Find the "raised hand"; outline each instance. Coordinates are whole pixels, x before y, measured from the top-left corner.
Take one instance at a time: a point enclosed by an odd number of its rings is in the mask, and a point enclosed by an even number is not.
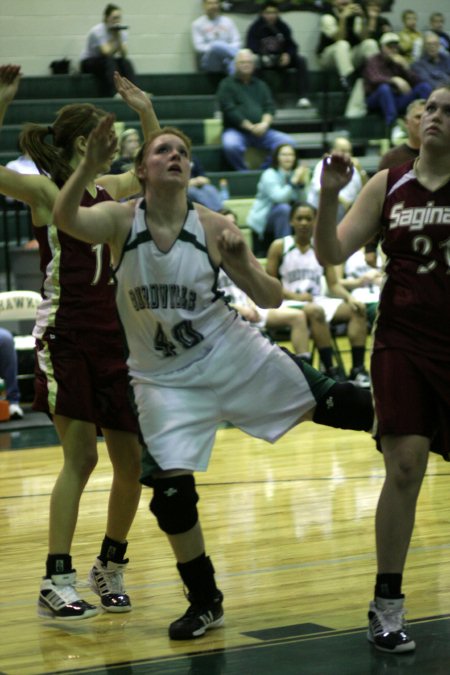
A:
[[[17,92],[20,80],[21,74],[19,65],[8,64],[4,65],[0,65],[0,102],[4,104],[9,104],[14,98]]]
[[[90,133],[87,144],[86,150],[85,161],[91,168],[97,172],[102,171],[105,166],[110,164],[117,150],[117,138],[114,129],[115,116],[111,114],[102,118],[96,128]]]
[[[344,153],[334,152],[330,155],[326,155],[323,162],[321,177],[321,187],[324,189],[334,190],[339,191],[347,185],[351,179],[354,168],[350,157]]]
[[[117,91],[130,108],[139,113],[146,109],[152,105],[149,99],[149,95],[138,87],[125,77],[121,76],[117,71],[114,74],[114,81]]]

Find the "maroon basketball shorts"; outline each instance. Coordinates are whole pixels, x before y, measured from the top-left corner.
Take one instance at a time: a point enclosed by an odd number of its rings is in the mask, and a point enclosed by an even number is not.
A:
[[[429,438],[431,442],[431,450],[443,455],[445,459],[450,459],[450,363],[432,359],[428,356],[392,349],[383,349],[373,353],[371,363],[371,375],[376,417],[375,431],[377,439],[385,435],[421,435]]]
[[[131,403],[131,391],[124,355],[124,347],[120,333],[105,333],[90,331],[61,331],[48,328],[42,340],[37,340],[37,348],[34,409],[51,415],[55,414],[94,423],[100,428],[136,432],[138,427]]]

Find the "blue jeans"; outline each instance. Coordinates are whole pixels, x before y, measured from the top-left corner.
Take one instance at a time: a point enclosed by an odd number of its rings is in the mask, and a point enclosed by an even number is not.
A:
[[[17,355],[14,344],[14,339],[11,333],[4,328],[0,328],[0,377],[5,381],[6,397],[10,403],[18,403],[20,399],[20,393],[18,383],[18,372]]]
[[[199,60],[201,69],[206,72],[219,73],[221,72],[230,74],[234,74],[234,58],[236,55],[238,50],[234,47],[223,41],[218,41],[213,43],[208,51],[201,55]]]
[[[269,213],[265,231],[273,233],[273,238],[276,239],[292,234],[292,229],[290,223],[289,216],[291,208],[291,203],[279,203],[273,205]]]
[[[188,197],[191,201],[200,203],[216,212],[223,208],[223,202],[219,192],[216,187],[211,184],[206,184],[200,187],[188,187]]]
[[[279,131],[269,128],[263,136],[256,136],[248,132],[238,130],[233,128],[229,128],[223,131],[222,140],[223,150],[228,163],[236,170],[245,171],[249,169],[244,158],[245,152],[249,147],[253,147],[267,150],[268,153],[261,167],[262,169],[266,168],[271,164],[273,152],[277,146],[286,144],[295,147],[297,142],[288,135]]]
[[[394,123],[398,116],[402,114],[413,100],[420,98],[427,99],[432,90],[432,86],[424,81],[415,85],[408,94],[403,94],[396,93],[395,89],[386,83],[380,84],[377,89],[366,97],[366,103],[369,111],[381,110],[384,116],[385,121],[388,126]]]

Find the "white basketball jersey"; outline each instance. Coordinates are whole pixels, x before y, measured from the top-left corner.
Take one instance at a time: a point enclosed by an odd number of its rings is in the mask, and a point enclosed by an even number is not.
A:
[[[321,280],[324,273],[324,269],[319,263],[313,248],[310,248],[303,254],[296,245],[293,236],[290,235],[283,238],[283,255],[279,271],[281,282],[284,288],[289,291],[297,293],[309,293],[314,297],[318,296],[322,294],[322,289]]]
[[[123,249],[121,260],[115,271],[117,282],[117,306],[128,344],[129,354],[127,362],[132,376],[149,373],[174,371],[203,356],[211,349],[211,339],[235,320],[237,314],[227,306],[217,286],[219,269],[214,266],[208,254],[204,229],[194,208],[190,205],[183,228],[169,251],[161,252],[153,241],[145,220],[145,202],[141,199],[136,206],[135,215],[131,230]]]

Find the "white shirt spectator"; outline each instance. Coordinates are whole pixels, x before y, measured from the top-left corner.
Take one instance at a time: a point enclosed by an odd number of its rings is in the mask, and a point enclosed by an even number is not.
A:
[[[192,24],[192,36],[194,47],[197,53],[202,54],[208,51],[215,42],[219,41],[224,42],[235,48],[237,52],[241,46],[241,38],[238,29],[232,20],[228,17],[220,16],[210,20],[205,14],[197,19]]]
[[[101,22],[91,28],[88,34],[86,44],[80,58],[82,60],[101,56],[101,47],[107,44],[111,39],[111,33],[105,23]],[[126,44],[128,40],[128,32],[125,30],[120,30],[122,44]],[[119,47],[119,41],[118,43],[118,49]]]

